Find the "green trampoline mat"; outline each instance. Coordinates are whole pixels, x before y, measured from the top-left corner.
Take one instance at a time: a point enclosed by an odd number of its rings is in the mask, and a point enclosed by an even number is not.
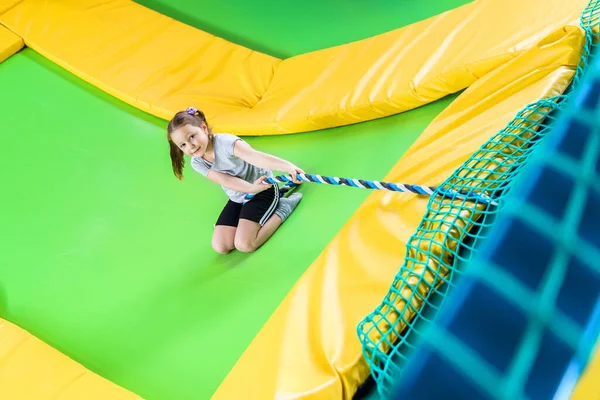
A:
[[[470,0],[438,0],[434,1],[412,0],[306,0],[295,2],[276,0],[263,0],[255,2],[244,0],[136,0],[136,2],[188,24],[231,41],[268,54],[283,58],[374,36],[430,17],[471,2]]]
[[[151,117],[94,88],[27,48],[0,65],[2,148],[0,167],[4,188],[1,209],[3,239],[0,243],[0,316],[14,322],[100,375],[149,399],[209,398],[289,290],[369,193],[365,190],[305,184],[301,190],[305,196],[297,211],[260,250],[252,254],[215,255],[209,244],[214,222],[226,199],[220,188],[187,169],[184,183],[172,177],[164,131],[165,121]],[[309,172],[369,179],[381,179],[430,122],[455,97],[451,97],[413,111],[380,120],[324,131],[277,137],[247,138],[252,146],[291,160]]]

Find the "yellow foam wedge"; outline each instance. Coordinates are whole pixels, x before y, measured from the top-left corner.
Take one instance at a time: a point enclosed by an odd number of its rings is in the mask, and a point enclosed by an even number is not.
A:
[[[0,318],[0,398],[9,400],[107,400],[128,400],[141,399],[140,397],[91,372],[82,366],[15,325]]]

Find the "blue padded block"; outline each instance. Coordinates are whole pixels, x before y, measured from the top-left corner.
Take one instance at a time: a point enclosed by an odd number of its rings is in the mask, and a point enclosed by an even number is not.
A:
[[[429,352],[425,347],[415,355],[419,357],[419,361],[413,370],[407,371],[412,379],[406,379],[404,385],[396,385],[395,389],[391,394],[390,399],[407,400],[405,399],[418,400],[462,399],[477,400],[486,400],[492,398],[474,384],[472,380],[456,370],[454,366],[436,353]],[[435,376],[435,380],[431,380],[430,376]],[[427,373],[419,373],[422,371],[427,371]]]
[[[540,172],[538,179],[533,183],[533,187],[528,198],[529,202],[534,204],[547,213],[555,217],[556,221],[561,221],[564,217],[566,211],[570,196],[574,188],[574,181],[564,173],[556,170],[550,167],[545,167]]]
[[[600,194],[599,194],[593,190],[589,190],[585,206],[579,228],[578,235],[592,245],[600,248]],[[592,260],[589,262],[600,262],[597,260]]]
[[[566,344],[546,329],[543,334],[539,350],[525,385],[525,394],[532,400],[547,400],[553,398],[575,352]]]
[[[585,265],[578,258],[572,258],[569,263],[567,272],[559,292],[557,299],[557,307],[565,314],[583,326],[587,325],[600,298],[600,275]]]
[[[529,225],[517,219],[507,222],[507,230],[503,236],[498,238],[498,244],[494,253],[491,257],[492,261],[500,267],[508,271],[533,291],[536,291],[548,267],[552,257],[554,246],[554,242],[548,237]]]
[[[590,126],[578,120],[571,120],[565,133],[561,138],[559,144],[560,152],[568,155],[576,160],[582,159],[587,141],[591,130]]]
[[[467,344],[478,354],[500,372],[506,371],[518,347],[524,333],[527,321],[526,317],[520,308],[510,303],[496,291],[481,283],[476,282],[460,308],[447,326],[447,330],[451,332],[463,342]]]
[[[583,101],[583,105],[585,109],[593,111],[597,109],[599,104],[600,94],[600,82],[596,79],[592,83],[588,93]]]

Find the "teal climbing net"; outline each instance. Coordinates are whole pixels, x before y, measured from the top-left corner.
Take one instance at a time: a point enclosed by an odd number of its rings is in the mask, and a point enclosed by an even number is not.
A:
[[[425,329],[430,326],[437,312],[456,286],[463,271],[462,267],[472,259],[481,242],[486,238],[498,212],[502,209],[504,199],[513,187],[523,169],[555,124],[558,112],[564,108],[583,76],[600,35],[600,0],[591,0],[581,15],[580,24],[586,34],[586,41],[574,79],[563,95],[539,100],[527,106],[503,129],[492,137],[443,183],[429,199],[426,212],[417,230],[408,241],[406,258],[381,304],[358,324],[358,335],[363,347],[363,354],[368,363],[379,392],[384,396],[389,395],[396,379],[423,339]],[[482,193],[494,199],[499,206],[470,199],[456,199],[444,193],[453,191]]]

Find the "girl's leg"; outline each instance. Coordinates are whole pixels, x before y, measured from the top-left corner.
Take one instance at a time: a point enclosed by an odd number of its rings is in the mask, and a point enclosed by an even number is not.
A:
[[[242,211],[242,217],[240,218],[237,231],[235,235],[235,246],[239,251],[246,252],[252,252],[259,248],[279,227],[287,218],[297,206],[302,197],[301,193],[294,193],[288,198],[282,198],[278,203],[274,211],[269,214],[265,214],[263,218],[268,218],[267,222],[262,227],[259,223],[243,217],[244,213]]]
[[[259,248],[279,227],[283,221],[277,214],[273,214],[266,223],[262,227],[259,223],[246,219],[240,219],[237,231],[235,235],[234,243],[236,249],[242,252],[252,252]]]
[[[234,242],[240,213],[242,206],[241,204],[230,201],[228,201],[218,218],[212,238],[212,248],[218,253],[223,254],[227,254],[235,248]]]
[[[214,250],[218,253],[223,254],[227,254],[235,248],[235,244],[234,244],[236,232],[236,227],[220,225],[216,225],[212,238],[212,246]]]

